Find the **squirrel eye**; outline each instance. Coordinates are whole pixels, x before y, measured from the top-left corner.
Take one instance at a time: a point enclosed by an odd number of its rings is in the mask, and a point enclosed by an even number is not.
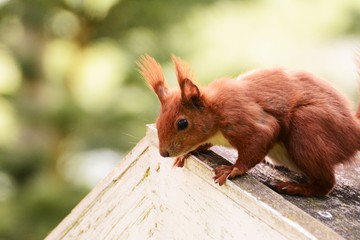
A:
[[[187,128],[188,126],[188,121],[185,119],[180,119],[177,124],[178,130],[183,130]]]

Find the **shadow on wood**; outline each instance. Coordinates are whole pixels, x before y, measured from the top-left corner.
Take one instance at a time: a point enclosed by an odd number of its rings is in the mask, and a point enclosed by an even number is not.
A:
[[[356,180],[341,180],[343,176],[339,175],[340,183],[329,198],[321,199],[281,196],[266,186],[274,178],[286,178],[288,173],[272,168],[265,164],[260,164],[248,174],[228,182],[220,187],[212,181],[212,168],[227,160],[232,161],[235,156],[231,151],[215,146],[209,153],[190,156],[184,168],[172,168],[172,160],[162,158],[158,153],[156,130],[153,125],[149,125],[147,135],[114,169],[104,180],[100,182],[46,238],[50,240],[59,239],[345,239],[356,239],[360,234],[359,186]]]

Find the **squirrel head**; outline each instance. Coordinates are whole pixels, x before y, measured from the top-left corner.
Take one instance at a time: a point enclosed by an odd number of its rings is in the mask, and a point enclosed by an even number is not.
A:
[[[215,125],[215,121],[213,113],[208,105],[204,96],[199,88],[193,81],[193,76],[188,65],[179,58],[173,55],[172,58],[174,64],[178,82],[180,89],[170,90],[166,83],[165,78],[160,65],[157,61],[150,56],[146,55],[139,59],[139,66],[140,72],[143,77],[156,94],[161,104],[161,111],[156,123],[158,133],[160,154],[164,157],[173,157],[185,154],[195,149],[206,142],[216,132]]]

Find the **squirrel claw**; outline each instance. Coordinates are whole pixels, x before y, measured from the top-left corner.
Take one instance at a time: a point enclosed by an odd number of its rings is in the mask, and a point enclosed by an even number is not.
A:
[[[173,164],[173,167],[183,167],[187,158],[191,155],[190,154],[186,154],[181,156],[180,156],[176,158]]]
[[[183,155],[176,158],[173,164],[173,167],[183,167],[187,158],[189,158],[191,154],[195,152],[202,153],[206,153],[208,150],[212,145],[213,144],[207,143],[206,144],[200,145],[198,148],[191,152]]]
[[[215,175],[213,178],[216,184],[217,182],[220,186],[224,184],[228,178],[233,178],[239,175],[243,174],[243,173],[237,166],[236,168],[233,164],[232,166],[223,165],[219,167],[218,167],[213,170],[215,174]]]
[[[279,193],[290,195],[307,196],[312,195],[310,194],[309,193],[309,186],[307,185],[289,182],[284,182],[280,181],[278,182],[272,183],[273,188]]]
[[[277,192],[282,193],[286,193],[289,187],[291,189],[290,185],[292,184],[288,182],[283,182],[279,181],[277,182],[272,183],[272,184]]]

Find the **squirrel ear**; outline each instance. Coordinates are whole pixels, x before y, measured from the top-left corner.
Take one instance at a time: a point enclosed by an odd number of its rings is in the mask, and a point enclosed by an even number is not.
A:
[[[184,79],[181,83],[183,84],[181,85],[180,86],[181,90],[181,94],[182,100],[185,105],[187,105],[198,108],[202,108],[203,106],[202,100],[201,99],[201,95],[199,89],[192,81],[188,79]]]
[[[172,55],[172,59],[175,66],[177,78],[181,91],[182,100],[185,104],[190,105],[196,107],[202,107],[203,105],[201,99],[201,95],[199,89],[190,79],[194,78],[193,77],[189,66],[183,61],[179,58],[174,55]]]
[[[165,100],[165,99],[169,92],[169,90],[166,83],[165,78],[163,74],[162,69],[160,65],[155,59],[148,55],[141,56],[138,62],[139,71],[142,76],[157,95],[162,105]]]

